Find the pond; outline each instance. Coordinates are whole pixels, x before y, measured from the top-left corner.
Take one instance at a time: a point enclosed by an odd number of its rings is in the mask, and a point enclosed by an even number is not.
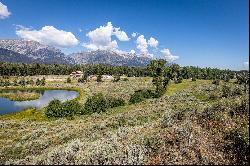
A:
[[[75,98],[79,95],[79,93],[75,91],[63,90],[29,90],[28,92],[34,92],[39,93],[41,94],[39,98],[35,100],[25,101],[11,101],[10,99],[2,97],[0,97],[0,114],[4,114],[16,112],[20,111],[24,109],[34,107],[37,109],[41,109],[48,105],[48,103],[54,99],[57,99],[63,102],[67,100],[71,100]],[[11,90],[7,90],[11,92],[11,93],[20,91],[20,90],[16,91]],[[26,92],[28,91],[26,90],[21,90],[21,91]]]

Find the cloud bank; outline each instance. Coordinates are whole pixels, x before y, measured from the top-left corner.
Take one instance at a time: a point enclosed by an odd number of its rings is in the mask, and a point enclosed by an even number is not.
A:
[[[70,32],[59,30],[52,26],[45,26],[40,30],[34,30],[27,28],[22,27],[17,30],[16,31],[17,36],[24,39],[33,40],[44,44],[51,45],[59,47],[72,47],[78,45],[79,42],[74,35]]]

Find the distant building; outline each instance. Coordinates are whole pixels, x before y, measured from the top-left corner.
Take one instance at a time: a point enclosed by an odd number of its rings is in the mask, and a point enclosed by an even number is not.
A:
[[[73,72],[69,75],[72,77],[82,77],[83,76],[83,72],[81,71],[77,71]]]
[[[107,80],[113,80],[114,79],[113,76],[109,75],[102,75],[102,79]]]
[[[91,75],[87,77],[87,80],[96,80],[98,78],[94,75]]]
[[[114,79],[113,76],[109,75],[102,75],[102,80],[113,80]],[[95,80],[96,82],[97,78],[97,75],[91,75],[86,78],[89,80]]]

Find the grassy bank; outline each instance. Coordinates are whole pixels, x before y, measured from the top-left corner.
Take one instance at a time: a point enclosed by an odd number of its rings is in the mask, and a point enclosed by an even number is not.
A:
[[[19,101],[34,100],[38,99],[40,97],[40,93],[36,92],[22,92],[18,91],[20,92],[4,92],[0,93],[0,97],[8,98],[9,99],[13,101]]]
[[[8,114],[0,115],[0,120],[20,120],[37,121],[48,121],[49,119],[44,115],[44,111],[43,110],[39,110],[39,111],[34,108],[28,108],[30,109],[26,109],[22,111]]]

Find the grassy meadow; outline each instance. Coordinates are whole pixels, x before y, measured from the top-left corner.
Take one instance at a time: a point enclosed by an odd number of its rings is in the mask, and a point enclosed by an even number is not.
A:
[[[149,165],[162,164],[249,164],[246,157],[249,150],[249,138],[248,134],[249,126],[249,92],[244,91],[242,87],[231,82],[223,82],[219,85],[214,85],[211,80],[185,80],[181,83],[170,82],[164,95],[159,98],[147,99],[137,104],[128,104],[130,96],[134,91],[142,89],[153,89],[152,78],[148,77],[129,77],[127,81],[121,80],[117,82],[106,81],[102,82],[90,81],[83,83],[78,83],[76,79],[72,79],[71,83],[66,83],[67,76],[45,76],[46,86],[11,87],[7,89],[66,89],[79,91],[80,95],[77,99],[80,103],[85,103],[88,96],[99,93],[109,96],[123,98],[127,104],[119,107],[110,108],[105,112],[76,116],[72,119],[63,118],[55,119],[48,119],[44,114],[45,109],[38,111],[32,108],[19,112],[0,116],[0,164],[139,164],[145,164]],[[229,92],[225,94],[224,86],[228,86]],[[42,76],[30,76],[31,80]]]

